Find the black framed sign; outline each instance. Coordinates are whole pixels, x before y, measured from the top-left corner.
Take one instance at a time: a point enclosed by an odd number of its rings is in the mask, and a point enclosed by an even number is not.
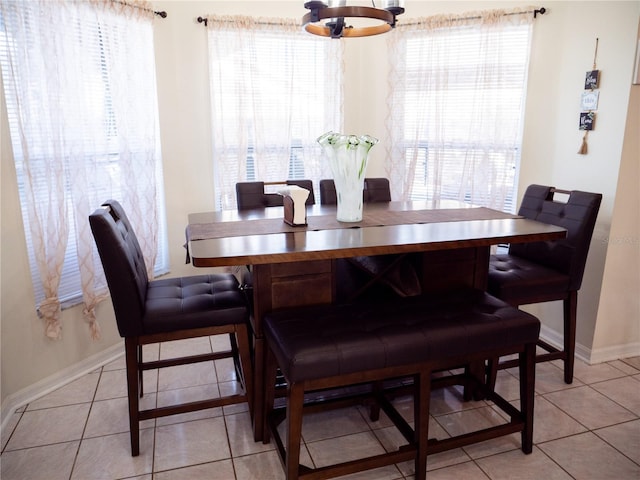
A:
[[[584,89],[588,90],[592,90],[598,88],[599,78],[599,70],[593,70],[586,73]]]
[[[584,130],[589,131],[593,130],[595,121],[595,112],[580,112],[580,119],[579,130]]]

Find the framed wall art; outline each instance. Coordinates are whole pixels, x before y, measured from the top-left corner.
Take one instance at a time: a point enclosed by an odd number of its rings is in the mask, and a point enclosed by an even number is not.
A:
[[[597,68],[597,56],[599,39],[596,37],[594,56],[592,70],[586,72],[585,76],[584,89],[580,97],[581,101],[580,105],[579,124],[579,130],[584,132],[582,142],[577,153],[585,156],[588,152],[588,146],[587,141],[589,132],[595,129],[596,110],[598,109],[599,93],[600,72]]]
[[[592,91],[586,91],[582,93],[581,98],[581,110],[586,111],[597,110],[598,105],[599,91],[594,90]]]
[[[592,90],[598,88],[599,78],[599,70],[593,70],[586,73],[584,89],[587,90]]]

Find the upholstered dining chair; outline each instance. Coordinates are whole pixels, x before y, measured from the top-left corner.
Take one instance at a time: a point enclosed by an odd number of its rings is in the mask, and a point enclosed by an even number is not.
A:
[[[144,259],[134,231],[121,205],[117,201],[109,200],[89,216],[90,225],[105,274],[111,296],[119,334],[124,338],[129,412],[130,439],[132,456],[139,456],[139,421],[243,402],[251,403],[253,394],[251,356],[248,332],[248,309],[236,278],[230,274],[214,274],[162,279],[149,281]],[[139,397],[143,396],[142,373],[147,370],[209,361],[213,370],[213,360],[239,356],[244,393],[236,393],[229,396],[174,405],[140,410]],[[143,345],[206,336],[225,334],[232,338],[230,350],[154,361],[143,361]]]
[[[364,203],[387,202],[391,202],[391,196],[389,180],[386,178],[365,178],[364,187]]]
[[[265,193],[265,185],[295,185],[306,189],[310,192],[305,204],[310,205],[315,204],[315,198],[312,180],[300,179],[298,180],[289,180],[281,182],[263,182],[259,181],[251,182],[240,182],[236,183],[236,197],[238,210],[254,209],[275,206],[283,206],[283,197],[276,193]]]
[[[279,206],[283,206],[283,197],[276,193],[265,193],[265,185],[295,185],[308,190],[309,192],[305,205],[315,205],[315,198],[312,180],[304,179],[298,179],[292,180],[268,182],[257,181],[251,182],[240,182],[236,183],[236,197],[238,210],[260,209],[270,207]],[[242,273],[242,289],[249,298],[249,304],[252,305],[251,301],[253,280],[251,268],[249,265]]]
[[[364,203],[387,202],[391,201],[390,185],[388,178],[364,178],[363,199]],[[320,199],[322,205],[333,205],[337,204],[337,195],[334,180],[330,179],[324,179],[320,181]]]
[[[491,255],[488,276],[488,292],[514,306],[553,301],[563,301],[564,344],[562,351],[543,340],[539,340],[538,345],[544,352],[537,355],[536,362],[541,362],[560,359],[564,361],[564,380],[569,385],[573,380],[578,292],[581,286],[592,235],[602,198],[601,194],[578,191],[561,190],[550,186],[530,185],[525,192],[518,214],[524,217],[567,228],[567,238],[561,240],[510,245],[508,253]],[[495,384],[497,370],[514,366],[513,361],[501,361],[489,360],[489,381],[491,385]],[[569,195],[565,201],[554,198],[554,194]]]

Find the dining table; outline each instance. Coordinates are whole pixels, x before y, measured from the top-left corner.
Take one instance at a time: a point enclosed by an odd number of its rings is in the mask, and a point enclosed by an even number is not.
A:
[[[306,225],[292,226],[283,221],[283,206],[251,210],[224,210],[189,214],[186,235],[187,260],[195,267],[239,267],[251,270],[251,331],[254,356],[254,396],[250,410],[255,440],[262,440],[264,412],[263,404],[265,344],[261,322],[265,314],[275,309],[312,305],[349,302],[368,288],[384,283],[393,286],[386,275],[394,269],[407,278],[407,270],[396,268],[409,258],[411,276],[417,282],[418,294],[464,287],[485,289],[491,247],[500,244],[559,240],[567,236],[564,228],[531,220],[517,215],[456,201],[437,201],[385,202],[364,204],[362,221],[350,223],[336,221],[336,205],[311,205],[306,207]],[[357,272],[368,273],[355,288],[345,274],[345,264],[359,258]]]

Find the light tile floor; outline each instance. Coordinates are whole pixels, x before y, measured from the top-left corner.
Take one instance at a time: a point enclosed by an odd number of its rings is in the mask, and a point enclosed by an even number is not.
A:
[[[141,434],[141,453],[139,457],[130,457],[124,363],[121,358],[19,409],[2,432],[1,479],[6,480],[84,480],[101,479],[174,480],[196,479],[219,480],[274,480],[284,478],[274,446],[253,442],[248,411],[245,404],[143,422]],[[517,434],[430,456],[428,460],[428,479],[433,480],[593,479],[640,480],[640,357],[591,366],[577,361],[574,384],[565,385],[559,364],[545,363],[537,365],[534,447],[532,455],[522,455]],[[400,441],[399,434],[386,418],[370,423],[362,408],[353,408],[306,416],[303,433],[305,443],[302,458],[318,466],[351,458],[362,453],[394,448]],[[163,404],[212,396],[238,388],[230,361],[217,361],[214,366],[189,366],[161,372],[146,372],[144,402]],[[462,402],[458,389],[451,388],[433,392],[429,435],[440,438],[497,421],[500,415],[484,402]],[[212,339],[198,339],[151,347],[144,352],[146,356],[164,357],[183,350],[192,353],[220,348]],[[408,462],[348,477],[352,479],[396,480],[413,478],[413,463]],[[512,401],[518,398],[518,386],[514,371],[500,371],[497,387],[501,394]],[[411,399],[399,399],[396,403],[401,412],[411,421]]]

